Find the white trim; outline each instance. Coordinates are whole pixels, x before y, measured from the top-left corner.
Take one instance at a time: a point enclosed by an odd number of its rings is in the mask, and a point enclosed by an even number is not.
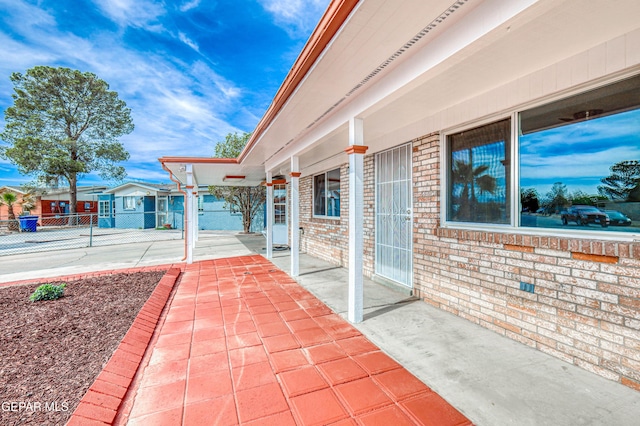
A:
[[[98,200],[98,217],[101,218],[111,218],[111,200]],[[105,202],[107,206],[106,209],[106,213],[103,214],[102,209],[102,204],[103,206]]]
[[[186,196],[184,201],[185,219],[185,244],[187,252],[186,257],[186,264],[193,264],[194,238],[193,229],[194,225],[193,216],[193,189],[191,188],[194,184],[193,173],[193,165],[189,163],[185,165],[186,171]]]
[[[520,125],[519,120],[520,116],[518,112],[514,111],[511,115],[511,130],[510,147],[512,159],[510,166],[510,172],[512,181],[510,191],[511,202],[510,219],[510,227],[520,227],[521,219],[520,211],[521,209],[520,188],[519,181],[520,183],[519,138],[519,133]]]
[[[266,238],[267,242],[266,247],[266,255],[267,259],[273,259],[273,239],[274,207],[273,191],[272,180],[272,172],[268,171],[266,174],[267,189],[266,200]]]
[[[349,156],[349,177],[348,206],[349,210],[348,219],[348,275],[349,279],[348,288],[348,320],[352,323],[362,322],[364,305],[363,285],[364,281],[363,276],[363,229],[361,221],[364,216],[364,154],[352,152]],[[362,145],[364,139],[363,130],[363,120],[359,118],[350,118],[349,123],[349,146]]]
[[[300,208],[299,197],[299,177],[291,176],[290,182],[291,196],[291,218],[290,222],[291,238],[291,276],[296,277],[299,275],[300,236],[299,227],[299,212]],[[297,156],[291,156],[291,172],[295,173],[299,172],[299,161]]]

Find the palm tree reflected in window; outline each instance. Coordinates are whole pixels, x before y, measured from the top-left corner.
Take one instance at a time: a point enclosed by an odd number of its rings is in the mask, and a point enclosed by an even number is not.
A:
[[[476,189],[480,196],[487,194],[496,194],[497,182],[496,178],[486,173],[489,169],[489,165],[481,165],[474,168],[471,164],[456,159],[454,163],[452,176],[454,186],[458,185],[462,185],[462,191],[458,201],[459,207],[456,216],[457,220],[468,222],[477,217],[479,212],[479,203],[476,194]]]
[[[449,147],[449,163],[447,208],[449,221],[504,224],[510,221],[509,209],[510,143],[510,120],[504,120],[499,122],[447,136]]]

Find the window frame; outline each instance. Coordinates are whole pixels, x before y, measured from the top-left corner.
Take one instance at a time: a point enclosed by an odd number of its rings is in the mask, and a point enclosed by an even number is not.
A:
[[[283,183],[273,184],[273,225],[283,225],[288,226],[288,209],[287,198],[289,197],[287,184]],[[282,199],[278,198],[278,202],[276,202],[276,195],[281,194],[284,190],[284,198]],[[282,214],[276,215],[276,206],[279,206],[281,212],[285,212]]]
[[[313,175],[312,184],[312,198],[311,203],[312,217],[319,219],[340,220],[341,216],[340,207],[338,210],[338,216],[333,216],[327,215],[328,207],[329,206],[328,199],[327,191],[325,188],[325,202],[324,204],[325,214],[316,214],[315,204],[316,188],[316,177],[320,176],[324,176],[326,189],[328,187],[329,177],[329,173],[335,172],[337,171],[340,178],[339,186],[340,190],[340,200],[342,199],[341,195],[342,173],[342,167],[338,167],[326,171],[322,173],[318,173]]]
[[[136,210],[136,197],[134,196],[123,196],[123,210],[131,211],[132,210]],[[133,201],[133,207],[128,207],[128,201],[131,200]]]
[[[580,230],[521,226],[521,206],[520,191],[521,187],[520,174],[520,114],[534,108],[550,105],[554,103],[617,83],[626,79],[640,77],[640,73],[636,70],[616,76],[600,79],[538,99],[518,105],[501,114],[494,114],[463,124],[444,129],[440,133],[439,143],[440,153],[440,189],[441,201],[439,210],[442,228],[530,235],[541,236],[552,236],[587,239],[595,239],[619,241],[635,241],[640,237],[640,233],[615,231],[610,228],[606,231],[596,229],[592,230]],[[449,198],[448,190],[449,186],[450,151],[448,144],[448,136],[454,134],[492,124],[505,119],[511,119],[511,141],[509,146],[511,159],[510,169],[511,179],[511,187],[509,192],[511,197],[510,214],[510,223],[498,224],[475,222],[461,222],[448,220]]]
[[[111,217],[111,205],[110,207],[111,201],[107,200],[101,200],[99,201],[98,212],[98,217],[103,218],[107,218]],[[106,208],[104,210],[103,208],[106,204]]]

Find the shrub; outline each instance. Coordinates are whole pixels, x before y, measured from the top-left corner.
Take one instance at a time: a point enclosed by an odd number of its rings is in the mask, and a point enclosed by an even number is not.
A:
[[[54,300],[59,298],[63,296],[64,290],[66,284],[64,283],[59,285],[48,284],[44,284],[38,287],[35,291],[30,297],[30,300],[34,302],[38,301],[47,300]]]

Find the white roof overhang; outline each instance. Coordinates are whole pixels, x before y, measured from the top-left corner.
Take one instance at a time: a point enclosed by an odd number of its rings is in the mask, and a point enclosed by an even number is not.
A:
[[[270,109],[238,160],[201,159],[193,162],[194,176],[199,184],[224,184],[224,176],[245,176],[246,184],[257,184],[264,180],[265,171],[287,176],[292,155],[297,157],[304,175],[331,168],[348,160],[343,150],[349,146],[348,123],[351,117],[364,119],[365,143],[373,153],[423,135],[424,127],[414,125],[430,117],[440,117],[434,131],[445,128],[449,121],[442,119],[450,108],[468,99],[637,29],[640,4],[637,0],[603,0],[595,2],[576,0],[430,0],[409,0],[394,2],[382,0],[361,0],[350,12],[330,42],[321,52],[275,113]],[[185,159],[164,158],[160,161],[183,183],[180,171]]]

